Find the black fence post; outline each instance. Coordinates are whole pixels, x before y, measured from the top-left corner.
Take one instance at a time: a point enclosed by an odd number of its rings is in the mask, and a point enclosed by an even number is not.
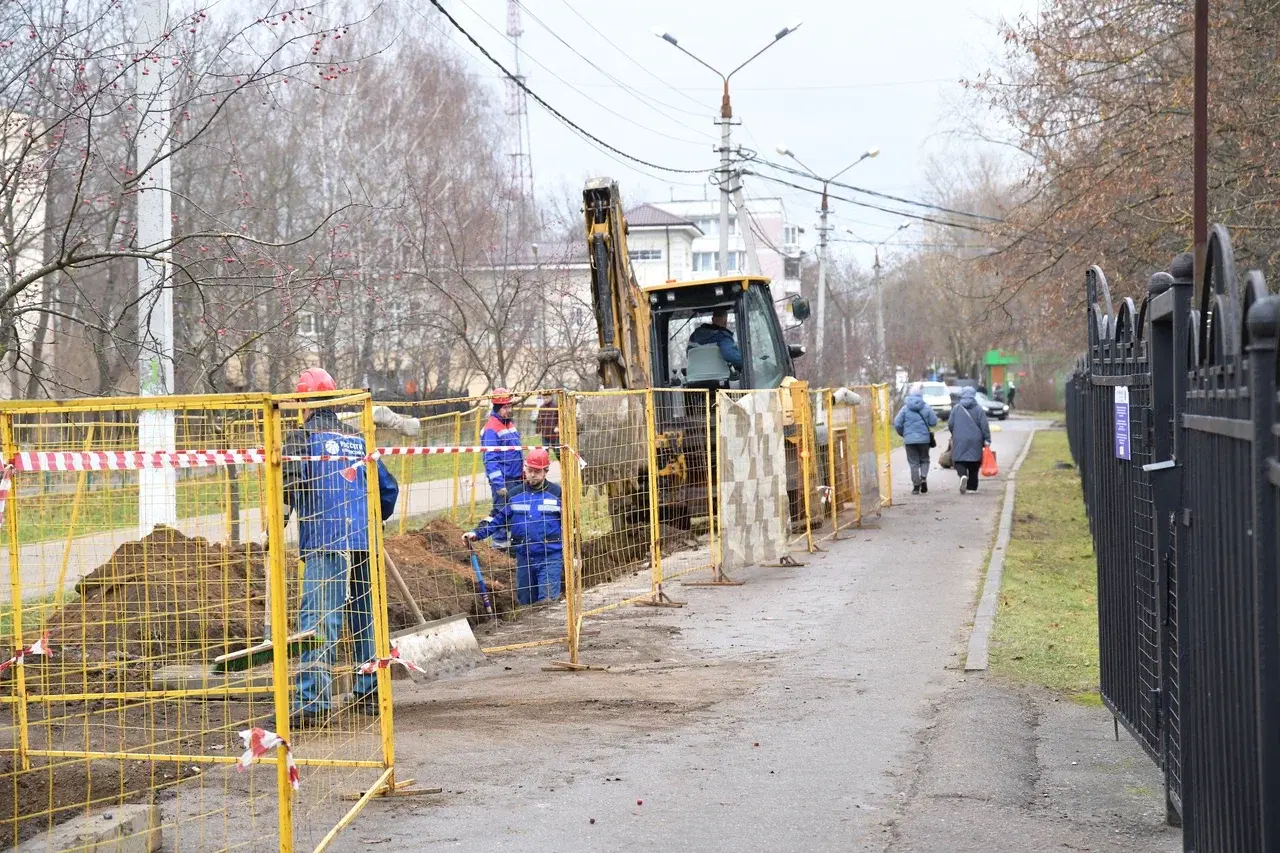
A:
[[[1262,849],[1271,853],[1280,849],[1280,740],[1280,587],[1277,583],[1277,494],[1271,478],[1271,463],[1275,450],[1277,338],[1280,333],[1280,296],[1260,296],[1249,310],[1247,320],[1251,407],[1254,435],[1252,448],[1254,597],[1257,633],[1256,699],[1258,719],[1258,762]],[[1252,273],[1249,287],[1251,294],[1267,293],[1260,274]]]

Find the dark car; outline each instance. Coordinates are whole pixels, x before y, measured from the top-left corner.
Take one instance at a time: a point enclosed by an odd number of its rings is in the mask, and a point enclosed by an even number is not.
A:
[[[1008,418],[1010,409],[1007,404],[997,401],[979,391],[975,393],[975,399],[991,419],[1004,420]],[[952,399],[954,405],[958,405],[960,397],[965,387],[973,387],[962,385],[950,385],[946,387]]]

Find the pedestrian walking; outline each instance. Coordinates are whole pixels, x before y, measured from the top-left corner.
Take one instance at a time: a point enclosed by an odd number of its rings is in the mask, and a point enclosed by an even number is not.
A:
[[[505,450],[485,451],[483,455],[486,472],[492,495],[492,515],[496,516],[509,499],[510,490],[523,480],[523,464],[520,433],[513,420],[514,396],[506,388],[495,388],[491,396],[492,410],[481,432],[481,447],[510,448]],[[505,530],[498,530],[493,537],[494,547],[508,548],[508,539]]]
[[[938,424],[938,417],[931,407],[925,404],[922,396],[914,392],[908,394],[893,423],[895,431],[903,438],[909,469],[913,485],[913,494],[928,494],[927,476],[930,464],[930,449],[936,446],[936,440],[931,429]]]
[[[314,630],[321,644],[302,653],[289,723],[292,730],[325,725],[332,710],[331,680],[345,615],[357,659],[362,662],[376,658],[373,623],[368,506],[364,438],[342,421],[331,407],[306,409],[302,429],[291,430],[283,443],[283,498],[288,510],[299,515],[299,547],[304,565],[298,624],[299,633]],[[353,683],[353,709],[366,714],[377,715],[376,674],[356,674]],[[399,492],[397,481],[379,460],[377,485],[383,522],[393,513]],[[300,375],[295,388],[300,393],[335,391],[337,386],[330,374],[322,368],[309,368]]]
[[[469,542],[488,538],[499,531],[508,531],[516,560],[517,603],[521,605],[528,605],[543,601],[554,601],[560,598],[563,580],[562,505],[560,486],[546,480],[550,464],[550,456],[545,448],[532,448],[524,465],[524,482],[513,487],[509,499],[499,511],[488,517],[474,530],[466,532],[463,538]]]
[[[959,402],[953,409],[948,422],[948,428],[951,433],[951,452],[955,469],[960,478],[960,494],[977,490],[983,449],[991,445],[991,434],[986,413],[976,400],[976,393],[973,388],[967,387],[962,390]]]
[[[1008,385],[1007,394],[1007,403],[1010,409],[1013,409],[1015,405],[1015,400],[1017,389],[1013,381],[1010,381]]]

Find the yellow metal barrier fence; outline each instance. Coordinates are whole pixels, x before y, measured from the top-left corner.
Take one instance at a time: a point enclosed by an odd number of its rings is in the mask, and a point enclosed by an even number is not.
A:
[[[415,607],[427,620],[466,614],[486,654],[565,644],[568,639],[567,620],[559,602],[564,591],[562,521],[565,458],[558,445],[561,391],[518,392],[508,419],[495,412],[489,396],[412,402],[378,402],[374,407],[379,446],[389,450],[384,459],[399,479],[404,510],[398,523],[389,526],[387,544],[391,576],[389,620],[392,630],[409,630],[415,622]],[[545,473],[529,475],[525,463],[531,450],[545,445],[549,466]],[[479,534],[473,543],[463,538],[468,530]]]
[[[378,519],[377,465],[361,457],[374,438],[368,395],[352,394],[323,403],[258,395],[105,399],[0,405],[0,432],[6,464],[3,543],[10,582],[0,586],[0,630],[17,653],[0,667],[0,699],[10,718],[0,742],[1,834],[25,849],[66,849],[50,832],[75,819],[103,827],[111,814],[123,833],[167,850],[323,849],[369,799],[343,803],[349,795],[389,790],[394,762],[389,676],[376,660],[390,660]],[[314,525],[316,501],[329,501],[342,517],[364,523],[311,536],[308,566],[299,584],[297,538],[285,525],[286,505]],[[291,450],[339,412],[355,415],[335,455],[351,455],[351,461],[314,464]],[[242,730],[258,749],[242,769]],[[316,634],[298,635],[298,620],[317,623]],[[368,675],[357,673],[366,653],[374,660]],[[352,688],[369,693],[354,703]],[[291,765],[301,778],[294,790]]]

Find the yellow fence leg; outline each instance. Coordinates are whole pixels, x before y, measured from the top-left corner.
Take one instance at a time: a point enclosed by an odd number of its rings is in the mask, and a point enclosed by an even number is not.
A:
[[[368,542],[371,550],[370,573],[375,653],[379,660],[389,659],[391,654],[387,617],[387,603],[384,542],[379,490],[378,462],[370,459],[366,464]],[[385,787],[388,792],[395,790],[394,768],[395,764],[392,684],[389,667],[380,667],[376,671],[380,719],[380,734],[383,763],[389,774],[386,778]],[[367,452],[375,446],[376,434],[371,401],[365,401],[362,414],[362,430],[364,434]]]
[[[25,648],[23,637],[22,583],[21,578],[19,524],[18,516],[19,506],[18,484],[16,477],[12,480],[7,505],[9,567],[11,591],[12,648],[17,649]],[[20,664],[15,667],[15,674],[19,731],[18,755],[22,770],[30,770],[30,736],[28,722],[25,666]],[[6,414],[0,422],[0,439],[3,443],[5,462],[14,458],[17,448],[13,432],[12,415]]]
[[[274,402],[267,404],[264,419],[267,458],[264,499],[264,507],[268,529],[268,556],[271,617],[271,640],[273,644],[273,694],[277,734],[287,741],[290,737],[289,726],[290,701],[288,663],[288,628],[286,602],[285,561],[281,450],[282,444],[281,418],[278,405]],[[286,761],[277,760],[278,846],[279,853],[293,853],[292,793]]]
[[[837,446],[834,410],[834,392],[830,389],[821,392],[826,413],[827,429],[827,445],[828,463],[827,477],[828,497],[832,527],[832,540],[839,539],[838,505],[839,501],[838,488],[838,482],[836,478],[836,450]]]
[[[64,589],[66,573],[69,565],[69,560],[83,494],[86,486],[88,472],[82,470],[77,477],[77,488],[73,501],[58,579],[54,594],[55,606],[60,607],[63,603],[65,594]],[[96,424],[90,423],[83,449],[86,453],[91,450]]]
[[[717,510],[717,496],[719,485],[719,477],[711,458],[714,452],[711,420],[712,406],[715,400],[710,390],[700,389],[705,398],[703,409],[705,421],[707,499],[709,544],[712,562],[712,581],[719,581],[722,577],[722,555]]]

